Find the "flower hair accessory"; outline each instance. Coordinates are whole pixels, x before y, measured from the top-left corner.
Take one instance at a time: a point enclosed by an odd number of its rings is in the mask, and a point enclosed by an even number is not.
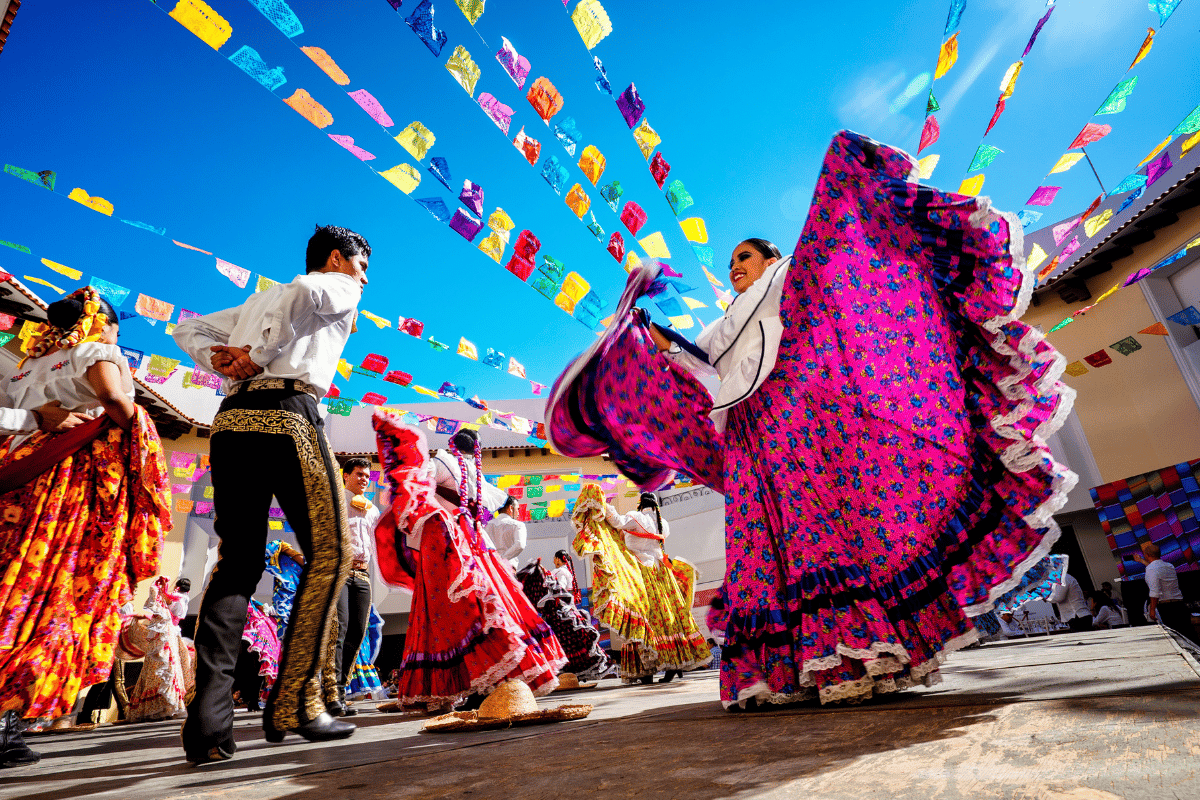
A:
[[[86,342],[98,341],[108,323],[107,314],[102,310],[100,296],[94,287],[86,286],[67,296],[82,300],[83,310],[77,322],[69,329],[62,329],[48,323],[38,324],[23,346],[26,357],[22,359],[21,364],[29,357],[39,358],[54,348],[65,350]]]

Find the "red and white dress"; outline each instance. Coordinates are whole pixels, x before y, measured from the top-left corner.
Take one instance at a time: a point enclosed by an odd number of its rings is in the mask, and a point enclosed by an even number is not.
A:
[[[486,544],[479,523],[469,515],[438,498],[425,438],[420,431],[402,424],[397,414],[378,411],[373,420],[383,467],[391,488],[391,507],[384,512],[375,530],[380,572],[387,583],[412,590],[413,597],[403,659],[399,668],[398,698],[403,705],[422,705],[430,709],[451,707],[471,694],[487,694],[506,679],[525,681],[536,695],[545,695],[557,687],[557,672],[568,662],[563,648],[522,591],[506,561]]]

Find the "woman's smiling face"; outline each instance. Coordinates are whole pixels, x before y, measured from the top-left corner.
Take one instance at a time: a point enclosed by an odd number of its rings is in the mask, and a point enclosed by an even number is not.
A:
[[[744,241],[735,248],[730,260],[730,270],[729,274],[733,289],[740,295],[751,287],[765,272],[766,268],[777,261],[776,256],[765,257],[749,242]]]

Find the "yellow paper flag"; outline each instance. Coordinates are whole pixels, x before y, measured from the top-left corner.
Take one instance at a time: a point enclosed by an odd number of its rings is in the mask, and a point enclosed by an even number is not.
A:
[[[471,342],[465,339],[465,337],[461,337],[457,347],[457,354],[473,360],[478,360],[478,356],[476,346]]]
[[[45,258],[41,258],[41,263],[50,269],[66,276],[74,280],[80,280],[82,276],[82,272],[76,269],[71,268]]]
[[[458,6],[471,25],[475,25],[484,12],[485,0],[455,0]]]
[[[1015,85],[1023,66],[1023,61],[1018,61],[1010,65],[1000,85],[1001,99],[1006,99],[1010,98],[1015,90]]]
[[[352,366],[346,359],[339,359],[336,370],[344,379],[348,380],[351,378],[352,370]]]
[[[28,275],[24,275],[23,278],[28,282],[48,287],[61,295],[65,293],[65,290],[43,279]]]
[[[210,6],[202,0],[180,0],[169,15],[216,51],[226,43],[232,32],[232,26]]]
[[[1148,28],[1147,34],[1136,56],[1129,68],[1130,70],[1148,55],[1152,47],[1155,34],[1154,28]]]
[[[713,286],[724,287],[724,285],[712,272],[702,265],[702,269],[707,279]]]
[[[707,308],[708,306],[700,300],[687,297],[683,297],[682,299],[689,309]]]
[[[931,178],[934,171],[940,160],[940,154],[931,154],[919,160],[917,166],[917,178],[921,180],[927,180]]]
[[[445,66],[459,84],[473,97],[475,85],[481,74],[480,69],[463,45],[458,45],[449,59]]]
[[[424,159],[428,151],[434,144],[436,140],[434,133],[418,121],[414,121],[393,138],[419,162]]]
[[[1092,305],[1093,307],[1109,297],[1121,288],[1122,284],[1116,284],[1099,296]]]
[[[1200,131],[1199,133],[1194,134],[1182,143],[1181,148],[1181,157],[1186,156],[1190,150],[1194,148],[1200,141]]]
[[[500,208],[496,208],[489,217],[487,221],[487,227],[494,231],[511,231],[516,225],[505,211]]]
[[[934,78],[936,80],[942,78],[956,63],[958,56],[958,42],[957,40],[958,32],[955,32],[949,39],[944,42],[940,50]]]
[[[1084,223],[1085,232],[1088,238],[1093,237],[1110,222],[1114,214],[1113,209],[1106,209],[1103,213],[1087,219]]]
[[[1146,164],[1158,155],[1171,142],[1172,137],[1168,136],[1141,161],[1138,166],[1140,167]]]
[[[1083,153],[1068,153],[1060,157],[1050,172],[1052,174],[1065,172],[1085,157]]]
[[[679,223],[687,239],[692,242],[703,244],[708,243],[708,236],[705,222],[702,218],[696,217],[683,220]]]
[[[1066,365],[1064,372],[1069,376],[1077,377],[1087,373],[1089,371],[1082,361],[1075,361]]]
[[[102,197],[96,196],[90,196],[84,189],[76,187],[68,194],[68,198],[107,216],[112,216],[114,209],[113,204],[109,202]]]
[[[670,258],[671,254],[666,244],[661,232],[655,232],[639,240],[639,242],[649,257],[654,258]]]
[[[1027,256],[1027,265],[1030,270],[1036,270],[1041,264],[1045,262],[1048,257],[1046,252],[1039,244],[1035,243]]]
[[[268,520],[269,530],[283,530],[283,520],[275,519]]]
[[[496,487],[501,489],[505,489],[516,486],[519,484],[521,476],[517,475],[503,475],[498,477],[495,483]]]
[[[694,324],[693,318],[689,315],[684,315],[682,316],[676,316],[668,317],[672,326],[673,327],[680,330],[686,330],[692,328]]]
[[[503,253],[506,245],[507,231],[502,232],[498,231],[493,231],[480,242],[478,249],[498,263],[502,261]]]
[[[410,388],[419,393],[428,396],[432,397],[437,398],[439,397],[438,393],[425,388],[416,384],[412,384]]]
[[[391,326],[390,320],[378,316],[366,310],[360,310],[361,314],[376,325],[380,329]]]
[[[647,119],[643,119],[641,123],[633,132],[635,140],[644,158],[649,159],[656,146],[661,143],[661,138],[649,124]]]
[[[256,293],[262,292],[280,283],[260,274],[257,280],[255,292]]]
[[[379,174],[403,192],[408,195],[420,184],[421,178],[415,167],[406,163],[402,163],[380,173]]]
[[[590,283],[576,272],[570,272],[564,279],[561,291],[573,300],[577,302],[583,299],[590,289]]]
[[[547,512],[549,517],[558,517],[562,516],[566,508],[566,499],[561,499],[557,500],[549,501]]]
[[[598,0],[580,0],[572,13],[571,18],[586,46],[590,50],[596,46],[603,38],[612,33],[613,28],[608,15]]]
[[[982,173],[962,181],[959,188],[958,193],[962,195],[971,196],[977,196],[982,189],[986,176]]]

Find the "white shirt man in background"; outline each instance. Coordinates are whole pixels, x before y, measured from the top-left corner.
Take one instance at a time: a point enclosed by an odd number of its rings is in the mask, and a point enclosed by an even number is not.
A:
[[[1177,573],[1174,566],[1161,558],[1161,548],[1152,542],[1141,543],[1142,556],[1135,555],[1135,559],[1146,566],[1145,577],[1149,595],[1147,618],[1152,622],[1158,622],[1196,642],[1197,636],[1191,621],[1191,614],[1187,607],[1180,589]]]
[[[374,529],[382,513],[364,494],[370,483],[370,461],[362,457],[355,457],[347,460],[342,467],[347,516],[352,554],[350,572],[342,588],[338,602],[338,633],[334,656],[337,681],[338,701],[327,704],[327,710],[334,716],[351,716],[358,712],[345,701],[346,688],[369,621],[371,602],[369,567],[374,549]]]
[[[516,511],[516,501],[510,495],[501,506],[497,514],[487,525],[487,534],[498,553],[510,563],[515,571],[519,565],[519,556],[527,546],[527,529],[525,524],[512,516]]]
[[[1092,631],[1092,614],[1081,586],[1075,578],[1068,573],[1064,577],[1064,583],[1053,590],[1050,601],[1056,605],[1060,618],[1072,632]]]

